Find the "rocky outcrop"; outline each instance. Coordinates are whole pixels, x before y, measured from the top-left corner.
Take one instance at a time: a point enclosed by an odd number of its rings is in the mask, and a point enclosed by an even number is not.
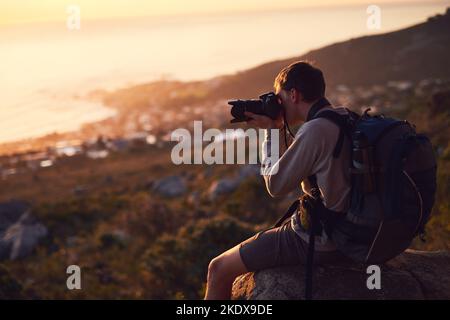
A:
[[[30,254],[41,239],[47,235],[47,228],[36,220],[32,215],[29,207],[25,202],[19,201],[11,201],[9,202],[0,204],[0,260],[5,259],[15,259],[24,257]]]
[[[317,266],[314,273],[313,292],[313,298],[318,300],[339,299],[362,299],[366,300],[385,299],[450,299],[450,253],[442,251],[429,252],[409,250],[385,264],[380,266],[381,270],[381,288],[369,290],[366,283],[369,276],[364,266],[351,264],[343,265]],[[265,270],[255,273],[248,273],[237,278],[233,284],[232,299],[238,299],[263,300],[304,299],[304,266],[292,266]]]

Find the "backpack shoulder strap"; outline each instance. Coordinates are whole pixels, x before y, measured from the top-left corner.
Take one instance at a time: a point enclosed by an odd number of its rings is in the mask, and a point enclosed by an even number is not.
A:
[[[333,157],[338,158],[342,150],[344,139],[345,135],[346,136],[351,139],[351,129],[349,124],[350,114],[344,115],[338,114],[337,112],[329,110],[324,110],[316,115],[313,119],[324,118],[329,120],[336,124],[339,128],[339,134],[337,142],[333,151]]]

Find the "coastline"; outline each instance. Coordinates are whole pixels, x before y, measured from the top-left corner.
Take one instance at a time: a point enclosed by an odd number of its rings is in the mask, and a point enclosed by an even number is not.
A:
[[[53,145],[58,141],[65,140],[83,140],[86,138],[84,132],[89,131],[89,127],[101,124],[111,119],[117,115],[117,110],[108,105],[104,104],[102,100],[90,97],[71,99],[61,102],[71,104],[71,108],[78,109],[72,111],[71,115],[76,115],[78,119],[70,124],[69,120],[75,120],[73,116],[63,124],[66,129],[46,129],[39,128],[35,131],[45,132],[46,133],[32,135],[23,138],[1,141],[0,144],[0,156],[11,154],[42,150]],[[87,110],[90,114],[86,114]]]

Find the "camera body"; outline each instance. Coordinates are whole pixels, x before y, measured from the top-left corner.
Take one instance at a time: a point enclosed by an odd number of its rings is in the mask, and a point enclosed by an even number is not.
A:
[[[228,101],[228,105],[232,105],[231,114],[233,118],[230,122],[232,123],[243,122],[247,121],[251,119],[244,114],[246,111],[261,115],[267,116],[274,120],[277,119],[282,110],[283,107],[275,93],[271,92],[260,95],[259,99],[245,100],[234,100]]]

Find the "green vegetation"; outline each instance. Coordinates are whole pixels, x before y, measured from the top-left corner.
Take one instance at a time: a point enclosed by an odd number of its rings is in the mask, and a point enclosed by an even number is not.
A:
[[[204,295],[203,284],[206,275],[208,264],[211,259],[249,237],[255,232],[253,227],[226,216],[220,216],[210,219],[204,219],[190,223],[178,231],[176,235],[164,235],[157,239],[153,246],[144,253],[143,260],[145,270],[153,276],[152,298],[166,299],[183,298],[195,299]]]
[[[99,161],[80,158],[69,158],[36,172],[24,173],[4,181],[5,190],[0,197],[0,201],[16,198],[28,200],[32,204],[33,212],[49,229],[49,234],[32,255],[19,261],[2,261],[0,284],[2,297],[47,298],[67,299],[83,298],[103,298],[107,299],[128,298],[136,299],[175,298],[200,298],[203,294],[208,262],[217,255],[251,236],[266,223],[272,223],[282,208],[265,192],[261,176],[249,178],[232,194],[222,196],[212,202],[207,195],[207,190],[214,180],[225,175],[237,175],[240,167],[236,165],[226,165],[214,167],[200,166],[176,166],[170,163],[170,148],[147,147],[140,152],[124,152]],[[153,180],[173,174],[183,176],[187,182],[187,193],[175,198],[166,198],[154,192],[151,187]],[[69,291],[66,287],[66,267],[72,264],[78,264],[82,270],[82,290]],[[188,200],[190,194],[200,190],[199,203],[193,203]]]

